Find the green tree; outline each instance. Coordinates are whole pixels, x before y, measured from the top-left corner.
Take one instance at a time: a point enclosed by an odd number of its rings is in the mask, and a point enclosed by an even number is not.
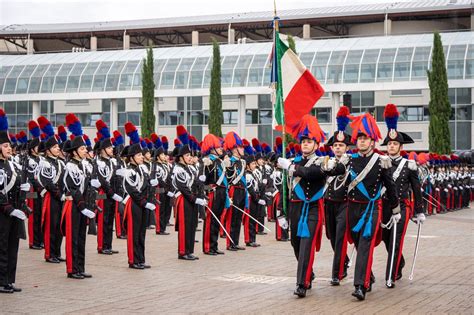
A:
[[[221,127],[223,123],[222,103],[221,86],[221,67],[220,50],[218,42],[213,38],[213,60],[211,74],[210,90],[209,109],[209,113],[208,124],[209,132],[219,137],[222,137],[222,131]]]
[[[154,78],[153,51],[151,47],[147,49],[147,56],[143,59],[142,76],[142,102],[141,125],[141,132],[143,137],[149,137],[154,131],[155,126],[154,103],[154,88],[155,90]]]
[[[434,152],[440,154],[449,154],[451,151],[449,121],[451,113],[451,106],[448,95],[448,84],[444,53],[440,35],[436,32],[434,35],[434,39],[431,71],[427,70],[430,92],[429,110],[430,114],[429,129],[429,148],[430,152]]]

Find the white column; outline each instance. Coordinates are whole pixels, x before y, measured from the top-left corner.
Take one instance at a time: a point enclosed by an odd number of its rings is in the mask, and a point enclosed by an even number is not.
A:
[[[32,104],[32,119],[36,119],[41,115],[41,111],[40,102],[38,101],[33,101]]]
[[[27,53],[28,55],[32,55],[34,52],[34,40],[28,37],[27,44]]]
[[[228,31],[228,44],[235,44],[235,30],[231,28],[229,28]]]
[[[91,36],[90,39],[90,50],[92,51],[96,51],[97,49],[97,37],[95,36]]]
[[[198,46],[199,44],[199,32],[197,31],[192,31],[192,46]]]
[[[384,21],[384,35],[386,36],[391,35],[392,20],[387,18],[387,16]]]
[[[111,99],[110,102],[110,121],[111,127],[110,125],[111,131],[117,130],[118,128],[118,104],[117,99]]]
[[[311,28],[309,24],[304,24],[303,27],[303,39],[310,39],[311,37]]]
[[[471,20],[470,18],[471,26],[471,31],[474,31],[474,13],[471,13]]]
[[[333,92],[332,95],[333,104],[331,114],[331,128],[332,128],[331,132],[333,133],[336,129],[336,120],[335,118],[338,111],[340,107],[340,92]]]
[[[125,33],[124,32],[123,39],[123,49],[126,50],[130,49],[130,35],[129,35]]]
[[[246,105],[245,95],[240,95],[239,98],[239,104],[238,111],[239,109],[238,129],[238,133],[241,138],[245,138],[246,124]]]

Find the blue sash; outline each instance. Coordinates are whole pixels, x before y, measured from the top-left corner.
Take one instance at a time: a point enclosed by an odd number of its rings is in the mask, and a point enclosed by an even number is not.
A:
[[[241,182],[245,190],[245,207],[247,210],[249,206],[248,193],[247,184],[246,182],[245,173],[241,177],[240,182]],[[233,156],[229,159],[233,162],[239,161]],[[242,170],[242,172],[245,172],[245,171],[246,170]]]
[[[228,184],[227,177],[224,175],[222,183],[225,188],[226,196],[225,207],[226,209],[230,207],[230,199],[228,193]],[[223,170],[222,169],[220,165],[218,165],[217,168],[218,177],[220,178],[222,175]],[[209,155],[210,160],[214,162],[217,158],[215,155],[211,154],[212,155]]]
[[[375,202],[380,198],[381,194],[381,186],[378,187],[378,190],[374,198],[370,198],[370,196],[362,181],[357,184],[356,188],[369,200],[369,202],[362,216],[356,225],[352,230],[354,232],[360,232],[365,223],[363,235],[364,238],[369,239],[372,235],[372,221],[373,213],[375,206]],[[355,170],[350,170],[350,174],[353,181],[358,175],[353,171]],[[366,221],[367,214],[369,214],[367,222]]]

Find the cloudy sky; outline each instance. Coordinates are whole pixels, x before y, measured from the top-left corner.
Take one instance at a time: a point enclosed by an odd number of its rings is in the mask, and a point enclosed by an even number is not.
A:
[[[256,11],[265,11],[273,9],[273,0],[0,0],[0,25],[38,23],[57,23],[126,20],[166,17],[173,17],[227,13],[232,13]],[[324,6],[334,6],[354,4],[383,3],[397,2],[394,0],[277,0],[277,8],[281,10],[286,9],[297,9]],[[400,2],[405,0],[397,0]]]

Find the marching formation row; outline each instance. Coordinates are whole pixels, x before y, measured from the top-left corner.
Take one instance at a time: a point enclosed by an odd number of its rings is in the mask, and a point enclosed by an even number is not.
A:
[[[148,138],[141,138],[135,126],[129,122],[124,125],[130,143],[125,145],[125,137],[118,131],[111,132],[102,120],[96,121],[97,137],[93,145],[83,133],[81,123],[73,113],[66,116],[66,128],[59,125],[56,132],[49,121],[43,116],[29,122],[30,140],[25,132],[14,135],[8,134],[8,120],[4,111],[0,113],[0,293],[10,293],[22,291],[15,284],[19,239],[28,237],[30,249],[44,250],[44,259],[50,263],[66,262],[67,277],[80,280],[92,276],[85,272],[85,254],[86,232],[97,234],[97,253],[108,255],[118,254],[112,247],[114,229],[117,238],[127,238],[128,267],[135,269],[150,269],[145,258],[145,231],[154,226],[156,234],[167,235],[167,226],[174,226],[178,234],[178,259],[190,261],[199,259],[195,254],[195,237],[199,219],[203,220],[202,252],[213,256],[225,254],[218,247],[218,239],[224,236],[226,249],[230,251],[246,250],[239,243],[242,225],[245,247],[259,247],[256,238],[258,234],[265,234],[265,218],[275,224],[275,236],[278,241],[290,241],[298,262],[295,295],[305,297],[314,279],[313,264],[322,241],[323,225],[334,251],[331,285],[338,285],[345,276],[352,257],[347,254],[348,244],[353,243],[356,249],[353,296],[362,301],[376,279],[371,271],[374,248],[383,240],[388,253],[385,281],[388,288],[395,288],[395,282],[401,278],[405,260],[402,253],[405,234],[410,218],[420,227],[425,219],[425,213],[432,214],[468,207],[473,198],[471,182],[472,169],[470,152],[460,156],[443,156],[425,153],[404,153],[402,145],[414,142],[408,135],[397,130],[398,111],[395,105],[387,104],[384,115],[389,131],[382,144],[388,148],[385,154],[374,148],[382,137],[373,116],[368,113],[355,117],[351,116],[347,107],[342,105],[337,115],[338,130],[327,140],[315,117],[306,115],[291,132],[298,144],[287,144],[278,136],[273,147],[254,139],[250,142],[231,131],[223,138],[208,133],[200,142],[179,125],[173,151],[168,151],[168,139],[154,133]],[[61,257],[61,245],[65,238],[65,259]],[[344,131],[350,122],[353,133],[349,135]],[[27,230],[24,223],[28,216]]]

